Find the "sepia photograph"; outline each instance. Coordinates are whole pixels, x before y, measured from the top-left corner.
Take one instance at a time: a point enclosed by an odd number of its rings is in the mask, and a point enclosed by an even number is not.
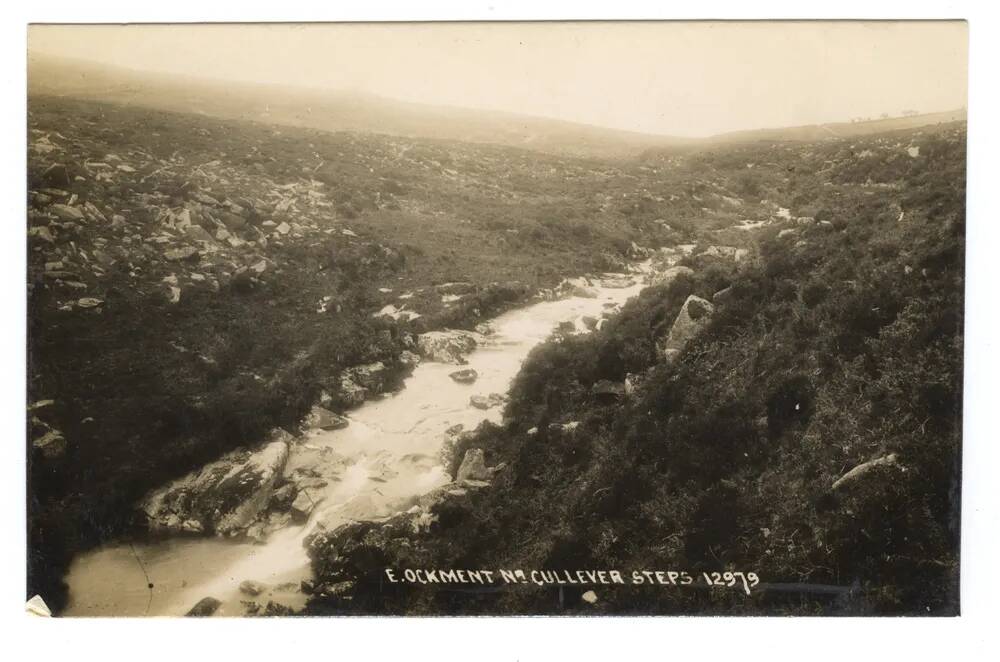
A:
[[[27,611],[56,617],[955,616],[960,614],[966,259],[966,172],[969,24],[963,20],[627,21],[31,24],[27,29],[26,281],[26,461]]]

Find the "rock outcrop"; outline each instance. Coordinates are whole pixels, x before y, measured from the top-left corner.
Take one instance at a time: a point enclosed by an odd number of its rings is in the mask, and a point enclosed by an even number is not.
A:
[[[232,452],[196,471],[151,492],[141,504],[151,530],[158,531],[200,533],[213,533],[220,536],[233,536],[243,533],[267,507],[272,498],[275,484],[282,472],[289,455],[289,434],[281,432],[274,435],[275,439],[252,452],[243,450]]]
[[[707,325],[714,310],[713,304],[706,300],[691,294],[685,301],[661,347],[665,358],[669,361],[673,361],[693,338]]]

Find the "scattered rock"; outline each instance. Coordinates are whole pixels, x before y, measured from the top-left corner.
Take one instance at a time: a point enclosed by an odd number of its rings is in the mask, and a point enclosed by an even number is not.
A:
[[[247,224],[247,220],[243,217],[230,211],[220,210],[215,212],[219,219],[226,227],[230,231],[237,231],[243,229]]]
[[[89,297],[85,297],[77,300],[76,305],[81,308],[85,308],[85,309],[98,307],[104,303],[102,300],[95,298]]]
[[[184,228],[184,233],[191,239],[195,241],[212,241],[212,235],[204,228],[199,225],[190,225]]]
[[[164,256],[168,261],[183,261],[191,258],[197,256],[198,251],[195,247],[186,246],[188,247],[183,247],[172,249],[165,251]]]
[[[55,214],[58,219],[62,221],[85,221],[86,219],[85,214],[79,208],[64,204],[53,204],[48,209],[51,213]]]

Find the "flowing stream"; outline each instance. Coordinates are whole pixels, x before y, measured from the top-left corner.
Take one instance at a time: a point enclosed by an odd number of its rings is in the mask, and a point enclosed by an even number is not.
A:
[[[253,600],[264,605],[270,600],[296,609],[303,606],[307,597],[299,589],[301,581],[312,576],[303,540],[318,527],[330,529],[352,520],[376,519],[407,509],[420,496],[450,480],[438,457],[447,429],[460,423],[469,431],[486,419],[499,423],[502,407],[483,411],[469,405],[470,395],[506,392],[532,347],[545,340],[561,322],[573,322],[578,332],[586,332],[583,316],[600,317],[603,312],[635,295],[644,287],[643,274],[619,275],[633,281],[632,286],[606,287],[595,279],[596,298],[577,297],[536,303],[504,314],[491,322],[494,333],[466,359],[479,376],[473,384],[456,384],[448,375],[458,367],[439,363],[420,363],[399,392],[366,403],[349,413],[350,425],[342,430],[316,433],[293,446],[286,473],[296,467],[308,467],[331,479],[325,487],[309,490],[317,505],[306,523],[289,527],[272,534],[263,544],[208,538],[181,537],[142,543],[109,545],[76,557],[66,577],[70,594],[65,616],[181,616],[208,595],[223,602],[215,615],[240,616],[246,611],[242,601]],[[246,579],[268,586],[262,594],[252,598],[241,594],[237,586]],[[649,263],[642,263],[637,271],[646,271]]]

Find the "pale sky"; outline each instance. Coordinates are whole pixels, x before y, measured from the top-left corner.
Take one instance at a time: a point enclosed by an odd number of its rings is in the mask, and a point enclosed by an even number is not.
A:
[[[695,136],[745,129],[802,125],[912,110],[927,112],[956,109],[967,104],[967,28],[964,22],[658,22],[592,23],[497,23],[55,26],[32,26],[29,30],[29,51],[91,60],[131,68],[222,79],[360,90],[408,101],[510,111],[649,133]]]

